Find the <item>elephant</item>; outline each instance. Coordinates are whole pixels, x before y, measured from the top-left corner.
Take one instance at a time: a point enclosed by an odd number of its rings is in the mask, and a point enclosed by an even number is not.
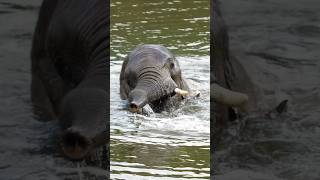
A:
[[[125,59],[122,65],[120,76],[120,96],[122,100],[128,100],[129,106],[129,110],[134,113],[141,113],[143,109],[148,104],[154,112],[169,111],[171,107],[176,107],[188,94],[191,90],[188,85],[186,79],[183,78],[179,64],[177,60],[174,56],[168,49],[161,45],[149,44],[142,44],[144,45],[139,45],[132,50]]]
[[[212,136],[217,131],[221,131],[226,128],[228,121],[232,121],[243,115],[259,110],[259,106],[263,100],[261,90],[255,85],[254,80],[250,77],[253,75],[249,68],[253,69],[256,67],[249,67],[250,63],[233,55],[229,49],[229,39],[227,27],[222,16],[221,11],[219,7],[219,3],[215,0],[211,4],[212,13],[210,33],[211,33],[211,70],[210,95],[211,101],[214,104],[211,109],[214,114],[213,119],[214,125],[213,127],[217,129],[211,131]],[[288,100],[282,100],[275,108],[268,111],[266,115],[275,112],[280,114],[286,110]],[[241,57],[247,57],[246,55]]]
[[[211,4],[212,14],[210,31],[211,31],[211,67],[211,85],[210,94],[211,102],[215,102],[215,105],[211,107],[213,108],[211,112],[215,112],[213,117],[215,118],[215,127],[222,129],[226,126],[227,122],[234,117],[234,115],[232,107],[239,107],[241,110],[246,111],[248,110],[248,105],[249,101],[248,90],[254,89],[250,83],[250,79],[247,73],[239,62],[229,54],[229,40],[227,32],[227,28],[221,15],[221,11],[218,7],[217,1],[213,1]]]
[[[31,99],[33,106],[34,113],[39,120],[57,120],[61,127],[62,131],[59,137],[60,146],[64,155],[71,160],[80,160],[84,159],[92,154],[94,150],[109,142],[109,128],[107,117],[109,114],[108,110],[109,104],[109,33],[108,29],[109,21],[109,5],[108,1],[102,0],[43,0],[41,7],[33,38],[31,54],[31,70],[32,74],[31,91]]]
[[[260,156],[255,144],[255,142],[261,142],[257,137],[263,134],[269,139],[274,138],[272,134],[277,131],[270,131],[270,124],[278,121],[274,120],[281,118],[281,114],[287,111],[287,106],[288,100],[281,101],[278,105],[273,108],[264,105],[267,101],[255,78],[260,75],[254,70],[258,68],[247,53],[236,52],[234,48],[229,48],[229,41],[228,30],[221,13],[217,0],[213,0],[211,4],[211,52],[211,96],[211,128],[210,132],[211,140],[211,162],[213,162],[210,174],[217,179],[241,179],[241,177],[261,177],[265,174],[256,174],[237,170],[230,173],[227,172],[234,170],[233,165],[236,164],[236,169],[240,167],[247,167],[246,160],[251,159],[256,159],[253,161],[266,160],[261,157],[266,157],[264,153]],[[277,147],[271,141],[267,147]],[[261,179],[277,179],[271,176]],[[220,169],[223,173],[223,175],[216,174]],[[257,164],[264,164],[260,162]]]

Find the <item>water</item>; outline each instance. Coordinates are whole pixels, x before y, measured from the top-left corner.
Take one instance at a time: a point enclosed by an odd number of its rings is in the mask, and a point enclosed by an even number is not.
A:
[[[223,15],[229,27],[230,43],[232,53],[246,64],[247,70],[253,74],[251,77],[255,85],[260,88],[260,93],[261,104],[258,111],[253,113],[242,121],[233,123],[224,137],[226,144],[218,148],[215,159],[216,166],[215,173],[217,179],[285,179],[297,180],[306,179],[315,180],[320,178],[320,106],[319,102],[320,96],[320,63],[319,59],[320,37],[320,18],[319,4],[318,0],[294,1],[285,0],[281,1],[271,0],[262,1],[250,0],[226,0],[221,3]],[[284,99],[289,99],[288,112],[280,116],[273,116],[269,118],[262,115]]]
[[[210,167],[210,121],[209,108],[210,110],[209,92],[209,1],[205,0],[197,1],[181,1],[177,0],[159,1],[146,1],[138,0],[134,1],[112,0],[111,5],[111,84],[111,120],[110,125],[111,143],[110,147],[111,165],[111,179],[209,179]],[[161,44],[167,47],[176,55],[181,67],[183,76],[188,79],[192,79],[197,85],[202,97],[198,99],[191,99],[184,102],[183,106],[170,113],[165,112],[149,117],[132,114],[126,108],[126,102],[120,99],[119,90],[119,76],[123,58],[137,45],[142,43],[149,44]]]
[[[40,0],[13,0],[7,1],[1,0],[0,5],[0,88],[0,171],[0,179],[7,180],[28,180],[43,179],[50,180],[73,179],[105,179],[107,171],[96,166],[92,166],[82,162],[77,164],[64,159],[57,150],[55,141],[58,130],[58,125],[54,122],[45,123],[36,121],[33,117],[31,109],[30,94],[31,73],[30,72],[30,51],[32,36],[37,18],[38,12],[41,2]]]
[[[176,0],[157,1],[149,0],[138,0],[130,1],[112,0],[110,5],[111,9],[111,24],[110,28],[111,32],[111,60],[119,60],[128,54],[128,52],[137,45],[142,43],[157,44],[163,44],[175,54],[182,56],[208,56],[210,47],[209,42],[210,31],[209,30],[209,20],[210,13],[209,0],[188,1]]]
[[[271,0],[262,1],[248,0],[223,0],[222,7],[224,16],[229,26],[232,50],[236,56],[249,61],[255,67],[253,80],[261,88],[266,103],[264,109],[268,109],[284,99],[289,99],[288,113],[271,119],[261,117],[261,112],[254,113],[241,123],[236,122],[229,130],[230,132],[226,139],[230,144],[219,149],[217,153],[217,178],[246,177],[258,177],[266,179],[319,179],[320,164],[319,79],[320,72],[319,57],[319,20],[320,14],[318,0],[281,1]],[[41,1],[37,0],[0,0],[0,62],[0,179],[47,179],[51,180],[70,179],[88,179],[88,177],[105,177],[106,171],[98,167],[72,163],[62,158],[52,145],[52,133],[58,127],[54,122],[44,123],[34,120],[30,107],[30,62],[29,55],[32,35]],[[195,177],[194,179],[208,178],[209,165],[208,154],[209,150],[208,129],[204,125],[208,119],[206,115],[207,101],[204,94],[199,100],[188,101],[185,109],[173,113],[173,118],[169,119],[170,115],[162,114],[149,118],[139,116],[135,118],[124,110],[124,102],[119,101],[118,85],[114,85],[112,100],[118,121],[111,120],[112,145],[111,150],[112,177],[134,179],[141,177],[152,179],[179,179]],[[112,72],[118,72],[121,63],[120,59],[135,45],[143,42],[164,44],[177,54],[185,76],[202,83],[200,87],[202,93],[207,94],[206,64],[209,46],[206,41],[209,34],[207,29],[209,5],[205,5],[205,1],[186,1],[149,2],[149,7],[156,3],[153,8],[146,8],[137,1],[123,2],[118,5],[113,2],[113,7],[126,8],[121,23],[132,22],[129,27],[119,25],[119,34],[118,42],[113,42],[111,52],[113,60],[112,65]],[[155,23],[152,27],[134,19],[151,18],[158,14],[166,17],[175,13],[180,18],[162,18],[162,22]],[[173,3],[179,12],[161,7]],[[140,12],[154,13],[154,16],[131,14]],[[130,2],[137,5],[143,11],[133,11],[135,6],[129,6]],[[114,73],[112,78],[117,84],[118,74]],[[144,36],[135,36],[135,33],[148,33]],[[240,54],[236,49],[252,54]],[[203,72],[192,69],[203,67]],[[162,11],[152,10],[156,8],[168,9]],[[159,31],[141,31],[146,28]],[[149,38],[154,36],[168,38]],[[168,25],[165,19],[173,23]],[[188,119],[191,113],[196,115]],[[241,132],[236,128],[242,128]]]

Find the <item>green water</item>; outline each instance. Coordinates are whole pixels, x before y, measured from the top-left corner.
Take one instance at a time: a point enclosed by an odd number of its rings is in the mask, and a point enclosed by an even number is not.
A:
[[[209,51],[210,47],[209,42],[209,22],[210,14],[209,0],[202,0],[196,1],[186,0],[182,1],[178,0],[159,1],[149,0],[132,0],[128,1],[122,0],[112,0],[111,3],[111,58],[117,60],[121,57],[125,56],[133,47],[139,44],[160,44],[164,45],[171,50],[174,54],[184,56],[193,56],[197,55],[202,56],[209,55]]]
[[[111,67],[111,97],[110,101],[111,119],[110,123],[111,143],[110,153],[111,163],[111,179],[169,179],[209,179],[210,169],[210,118],[209,111],[210,107],[209,94],[209,21],[209,0],[191,1],[167,0],[169,1],[133,0],[128,1],[122,0],[111,0],[111,7]],[[164,113],[159,114],[154,117],[147,117],[135,116],[127,111],[123,102],[119,96],[119,75],[123,58],[138,44],[162,44],[173,52],[179,61],[184,77],[195,81],[200,84],[199,89],[203,95],[198,99],[186,102],[182,108],[170,114]]]

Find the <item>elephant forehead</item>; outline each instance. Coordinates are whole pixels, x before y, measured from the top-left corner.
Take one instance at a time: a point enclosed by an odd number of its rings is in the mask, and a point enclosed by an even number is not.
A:
[[[169,51],[169,50],[164,47],[160,45],[141,45],[137,47],[129,54],[129,58],[135,61],[146,59],[153,60],[161,61],[165,61],[169,58],[172,58],[173,56]]]
[[[131,66],[133,68],[137,66],[139,66],[140,68],[141,65],[146,66],[154,66],[154,67],[158,66],[162,67],[167,61],[167,59],[170,57],[164,56],[158,56],[153,54],[151,55],[141,55],[135,56],[130,59],[128,63],[128,66]]]

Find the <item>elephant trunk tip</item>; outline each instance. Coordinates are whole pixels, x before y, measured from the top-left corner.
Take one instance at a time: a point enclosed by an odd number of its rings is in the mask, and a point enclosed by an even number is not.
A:
[[[142,109],[138,106],[140,105],[136,105],[138,104],[134,102],[131,102],[129,106],[129,110],[133,113],[140,113],[138,112]]]
[[[72,160],[81,160],[88,154],[90,147],[90,140],[78,132],[70,130],[68,130],[62,135],[60,144],[64,155],[68,158]]]
[[[138,113],[142,110],[143,106],[147,103],[148,96],[146,91],[138,89],[135,89],[131,91],[129,95],[129,110],[134,113]]]

